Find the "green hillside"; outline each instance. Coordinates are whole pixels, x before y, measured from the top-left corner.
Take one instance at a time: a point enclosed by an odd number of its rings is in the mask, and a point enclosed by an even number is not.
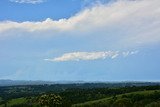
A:
[[[28,101],[24,98],[16,98],[18,99],[13,99],[8,102],[8,106],[16,105],[26,103]]]
[[[73,105],[72,107],[160,107],[160,90],[152,90],[150,91],[145,91],[133,92],[119,95],[115,96],[102,99],[98,100],[92,101],[87,102]]]
[[[72,105],[72,107],[160,107],[160,90],[152,90],[148,91],[144,91],[134,92],[123,94],[122,94],[115,96],[105,98],[93,101],[91,101],[83,103]],[[7,106],[9,107],[13,107],[17,105],[19,105],[19,106],[24,104],[28,102],[27,101],[26,98],[16,98],[18,99],[13,99],[9,101],[8,100]],[[0,105],[0,107],[4,107],[4,105]]]
[[[137,87],[139,86],[125,87],[117,87],[109,88],[103,87],[105,88],[99,88],[95,87],[85,88],[86,86],[79,88],[69,85],[65,85],[70,88],[64,88],[64,85],[40,85],[38,86],[20,86],[4,87],[0,87],[0,107],[52,107],[102,107],[160,107],[159,102],[160,104],[160,86],[156,85],[157,86],[143,86]],[[61,89],[62,90],[57,90],[57,86]]]
[[[17,99],[13,99],[7,102],[7,106],[10,107],[15,105],[19,105],[27,103],[27,102],[26,98],[15,98]],[[1,105],[0,106],[0,107],[4,107],[4,104],[3,104]]]

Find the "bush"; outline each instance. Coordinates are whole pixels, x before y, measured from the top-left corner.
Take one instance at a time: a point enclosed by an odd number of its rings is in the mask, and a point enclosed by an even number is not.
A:
[[[133,104],[132,103],[130,99],[126,98],[122,98],[117,100],[113,103],[113,107],[132,107]]]

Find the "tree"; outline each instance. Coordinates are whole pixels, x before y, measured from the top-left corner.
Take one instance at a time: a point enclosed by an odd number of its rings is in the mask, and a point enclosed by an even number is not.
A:
[[[42,106],[51,107],[58,107],[62,105],[62,98],[58,95],[52,94],[46,95],[48,94],[43,94],[45,95],[41,95],[38,99],[38,103]]]

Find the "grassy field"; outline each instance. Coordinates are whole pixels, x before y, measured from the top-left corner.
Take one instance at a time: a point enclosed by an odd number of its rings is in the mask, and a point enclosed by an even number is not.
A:
[[[71,107],[104,107],[102,106],[107,107],[107,105],[111,105],[112,102],[114,97],[109,97],[107,98],[101,99],[93,101],[89,101],[84,103],[76,104],[75,104]],[[128,97],[132,95],[137,95],[146,97],[146,98],[156,92],[160,92],[160,90],[152,90],[150,91],[144,91],[134,92],[118,95],[116,97],[116,101],[120,101],[124,95],[125,96]]]
[[[15,105],[22,104],[26,103],[27,100],[24,98],[16,98],[18,99],[13,99],[7,102],[7,107],[8,107]],[[4,103],[3,105],[0,105],[0,107],[4,107]]]
[[[24,98],[16,98],[18,99],[13,99],[9,101],[7,105],[9,106],[13,105],[26,103],[26,99]]]

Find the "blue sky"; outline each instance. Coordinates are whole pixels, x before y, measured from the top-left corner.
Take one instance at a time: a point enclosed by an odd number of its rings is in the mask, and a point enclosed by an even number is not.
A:
[[[46,80],[53,81],[64,80],[75,81],[79,80],[86,81],[159,81],[160,74],[159,72],[160,68],[159,64],[160,62],[160,31],[160,0],[154,0],[151,1],[147,0],[123,0],[49,0],[1,0],[0,3],[0,73],[0,79],[27,80]]]
[[[67,18],[78,12],[81,9],[82,5],[82,1],[80,0],[74,0],[76,1],[70,0],[69,1],[63,0],[47,0],[46,2],[42,3],[35,4],[29,3],[20,3],[10,2],[10,0],[1,0],[0,5],[0,14],[1,12],[0,20],[7,20],[22,21],[20,22],[27,21],[37,21],[44,20],[49,17],[49,18],[58,19],[63,18]]]

